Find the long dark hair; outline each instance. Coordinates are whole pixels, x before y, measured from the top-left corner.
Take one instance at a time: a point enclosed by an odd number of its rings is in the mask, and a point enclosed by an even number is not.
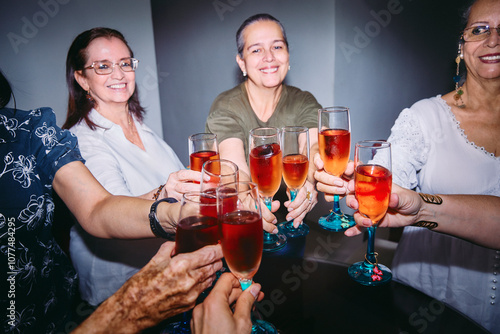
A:
[[[67,130],[84,119],[89,127],[93,130],[98,126],[89,119],[89,113],[94,106],[95,102],[87,98],[87,94],[74,78],[75,71],[82,70],[88,60],[87,48],[92,41],[98,38],[117,38],[123,42],[128,48],[131,57],[133,57],[133,52],[124,37],[119,31],[108,28],[98,27],[83,32],[76,37],[70,47],[67,55],[66,64],[66,80],[69,92],[67,116],[62,128]],[[137,85],[136,89],[128,101],[128,110],[141,122],[145,112],[139,101]]]
[[[11,97],[13,97],[12,90],[10,84],[6,78],[1,70],[0,71],[0,109],[3,109],[10,101]]]
[[[287,48],[287,50],[289,46],[284,27],[279,20],[269,14],[264,13],[262,14],[257,14],[250,17],[245,20],[241,25],[238,30],[236,34],[236,40],[238,55],[243,59],[243,51],[244,47],[243,32],[246,27],[256,22],[261,21],[272,21],[277,23],[280,27],[282,32],[283,38]]]

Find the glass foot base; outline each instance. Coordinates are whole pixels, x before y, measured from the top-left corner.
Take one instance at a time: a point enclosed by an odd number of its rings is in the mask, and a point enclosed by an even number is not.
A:
[[[264,233],[264,240],[263,251],[266,252],[273,252],[281,249],[286,245],[287,239],[285,235],[283,233],[279,232],[277,234],[273,234],[265,232]]]
[[[304,223],[300,224],[297,228],[293,227],[293,221],[287,222],[289,221],[285,221],[285,222],[279,224],[278,226],[279,230],[285,234],[287,238],[291,238],[302,237],[306,236],[309,232],[309,226]]]
[[[380,264],[376,265],[370,265],[363,261],[352,264],[348,269],[348,273],[351,278],[355,281],[363,285],[368,286],[376,286],[384,284],[389,282],[392,278],[392,273],[390,269],[384,265]]]
[[[321,227],[326,230],[337,232],[346,230],[351,227],[355,225],[355,222],[353,217],[349,215],[344,214],[338,215],[332,212],[329,215],[321,217],[318,222]]]
[[[277,334],[278,332],[276,328],[270,323],[266,321],[262,320],[254,320],[253,323],[252,330],[251,334]]]

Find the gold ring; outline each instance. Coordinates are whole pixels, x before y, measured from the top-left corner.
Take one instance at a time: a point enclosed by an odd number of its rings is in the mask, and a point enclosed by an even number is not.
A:
[[[312,200],[311,192],[309,192],[308,190],[306,197],[311,203]]]

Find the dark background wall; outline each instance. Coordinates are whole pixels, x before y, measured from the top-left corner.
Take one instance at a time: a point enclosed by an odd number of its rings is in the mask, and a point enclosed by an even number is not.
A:
[[[462,27],[459,16],[467,1],[439,0],[371,0],[313,0],[309,1],[293,0],[191,0],[151,1],[158,68],[163,81],[159,84],[164,138],[177,152],[183,162],[187,164],[187,138],[190,134],[204,131],[204,123],[212,102],[218,94],[238,84],[242,78],[236,63],[235,33],[244,19],[256,13],[267,12],[279,19],[285,26],[290,44],[291,66],[286,82],[312,93],[323,106],[344,105],[351,108],[353,145],[358,140],[387,138],[394,120],[402,109],[423,98],[446,93],[452,89],[458,38]]]

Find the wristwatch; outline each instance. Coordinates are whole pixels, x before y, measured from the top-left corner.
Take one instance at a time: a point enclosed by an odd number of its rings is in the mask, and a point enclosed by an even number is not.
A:
[[[175,233],[169,233],[164,230],[160,223],[158,219],[156,210],[159,203],[164,202],[170,203],[174,203],[179,202],[174,198],[165,198],[154,202],[151,207],[149,215],[150,225],[153,234],[157,237],[166,239],[170,241],[175,241]]]

